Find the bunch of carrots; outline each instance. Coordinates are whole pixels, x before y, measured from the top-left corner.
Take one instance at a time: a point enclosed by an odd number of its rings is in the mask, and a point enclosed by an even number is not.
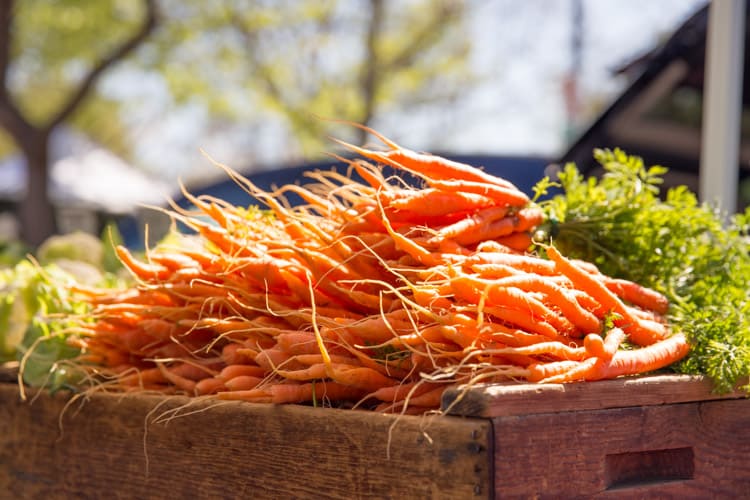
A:
[[[386,152],[340,143],[363,158],[349,159],[347,173],[309,171],[310,184],[285,186],[268,193],[227,167],[222,168],[265,209],[239,207],[211,197],[186,195],[195,207],[188,210],[174,206],[167,212],[193,232],[179,235],[180,243],[155,247],[138,260],[125,247],[117,247],[119,258],[138,280],[136,285],[123,291],[80,289],[94,309],[71,339],[82,351],[77,363],[100,390],[153,391],[269,403],[304,403],[373,409],[377,411],[418,413],[438,409],[446,386],[517,380],[537,382],[572,382],[638,374],[665,367],[688,354],[686,337],[671,333],[665,319],[669,304],[661,294],[632,282],[609,278],[589,263],[567,259],[551,245],[535,254],[531,234],[544,218],[541,210],[511,183],[473,167],[436,156],[411,152],[370,130],[386,144]],[[383,165],[420,180],[406,184],[401,175],[385,176]],[[286,200],[293,193],[305,202],[292,207]]]

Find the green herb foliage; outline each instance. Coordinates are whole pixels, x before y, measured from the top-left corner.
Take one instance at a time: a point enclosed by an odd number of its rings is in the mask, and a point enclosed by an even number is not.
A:
[[[595,157],[605,171],[600,178],[584,178],[574,164],[566,165],[557,180],[564,193],[538,203],[546,211],[547,221],[537,234],[537,239],[554,243],[564,254],[596,263],[602,272],[634,281],[664,293],[672,303],[669,316],[674,331],[684,331],[692,345],[690,356],[672,368],[683,373],[704,374],[712,378],[718,392],[727,392],[750,373],[750,303],[750,255],[748,251],[750,211],[728,217],[709,204],[699,202],[695,194],[683,186],[669,189],[664,192],[660,189],[666,169],[659,166],[645,167],[641,158],[616,150],[595,150]],[[546,178],[537,187],[537,193],[544,193],[552,183]]]

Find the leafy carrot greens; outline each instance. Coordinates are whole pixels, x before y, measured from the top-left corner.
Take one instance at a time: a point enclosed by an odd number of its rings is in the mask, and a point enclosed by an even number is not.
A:
[[[537,231],[537,239],[550,240],[566,255],[596,263],[603,273],[633,281],[664,293],[672,304],[669,315],[674,332],[684,332],[692,346],[690,356],[672,368],[684,373],[708,375],[714,382],[716,392],[727,392],[750,373],[750,261],[748,231],[750,227],[750,211],[728,217],[710,204],[699,202],[695,194],[684,186],[660,190],[666,168],[659,166],[646,167],[641,158],[616,150],[595,150],[595,157],[605,172],[600,178],[584,178],[575,165],[567,164],[557,179],[564,192],[540,203],[547,216],[547,223]],[[541,193],[552,184],[546,178],[536,188]]]

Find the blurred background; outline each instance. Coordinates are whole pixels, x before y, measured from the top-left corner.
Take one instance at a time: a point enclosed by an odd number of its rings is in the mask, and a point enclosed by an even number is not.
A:
[[[472,0],[215,0],[6,0],[0,3],[0,240],[20,239],[34,246],[51,234],[79,230],[98,233],[107,221],[117,221],[130,245],[140,245],[145,223],[157,235],[167,223],[145,205],[165,205],[166,197],[179,197],[180,180],[193,192],[210,192],[230,198],[225,176],[205,155],[249,175],[277,182],[295,178],[300,168],[333,163],[327,152],[337,152],[329,136],[360,144],[373,140],[357,129],[335,120],[349,120],[372,127],[407,147],[465,159],[511,178],[526,189],[542,177],[548,165],[570,160],[585,164],[594,147],[618,146],[675,169],[679,182],[693,183],[697,162],[689,137],[700,124],[700,93],[705,35],[706,0]],[[624,133],[648,122],[666,124],[640,136]],[[680,72],[673,68],[677,58],[687,66]],[[672,141],[676,128],[686,135]]]

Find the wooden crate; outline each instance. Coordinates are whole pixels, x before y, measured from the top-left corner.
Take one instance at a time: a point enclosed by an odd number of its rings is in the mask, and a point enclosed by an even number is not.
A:
[[[700,377],[667,375],[573,384],[505,384],[473,388],[467,392],[457,390],[446,393],[442,404],[454,414],[488,418],[492,423],[493,473],[493,491],[497,498],[730,498],[750,498],[750,401],[738,392],[721,396],[712,393],[710,381]]]
[[[719,397],[711,393],[709,382],[697,377],[664,376],[569,385],[504,384],[447,392],[443,404],[453,415],[431,418],[407,416],[399,418],[359,411],[192,400],[142,395],[96,395],[86,402],[69,405],[66,396],[41,394],[32,403],[19,401],[17,386],[0,382],[0,497],[19,498],[350,498],[732,498],[747,497],[750,491],[750,402],[737,393]]]

